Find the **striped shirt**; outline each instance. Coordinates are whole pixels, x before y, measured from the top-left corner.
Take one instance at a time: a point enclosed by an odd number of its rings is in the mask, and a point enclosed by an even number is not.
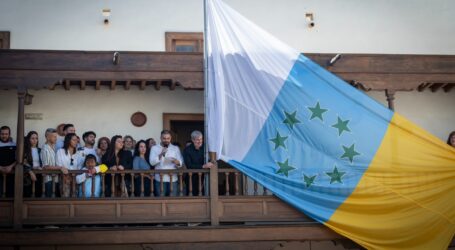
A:
[[[56,154],[55,149],[48,144],[44,144],[40,154],[41,155],[42,165],[45,166],[56,166]],[[48,182],[52,180],[51,177],[52,176],[47,175],[45,179],[45,182]],[[58,177],[57,175],[54,179],[55,182],[58,183]]]

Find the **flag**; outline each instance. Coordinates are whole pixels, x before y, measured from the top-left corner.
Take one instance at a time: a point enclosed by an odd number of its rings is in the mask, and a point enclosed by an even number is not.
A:
[[[446,249],[454,234],[455,224],[455,150],[431,134],[357,90],[295,50],[269,34],[219,0],[208,0],[206,4],[207,110],[209,151],[216,152],[219,157],[264,186],[278,197],[319,222],[369,249]]]

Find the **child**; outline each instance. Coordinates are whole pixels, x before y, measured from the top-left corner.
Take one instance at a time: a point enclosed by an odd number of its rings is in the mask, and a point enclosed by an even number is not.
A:
[[[92,153],[86,156],[84,163],[84,167],[80,170],[84,170],[88,172],[76,176],[76,181],[78,185],[79,183],[79,188],[78,197],[84,197],[88,198],[92,197],[92,176],[95,176],[94,181],[95,185],[94,186],[94,197],[100,197],[101,189],[101,179],[100,175],[96,175],[97,172],[100,172],[98,167],[96,165],[96,158]],[[83,192],[82,185],[84,185],[85,190],[84,194]]]

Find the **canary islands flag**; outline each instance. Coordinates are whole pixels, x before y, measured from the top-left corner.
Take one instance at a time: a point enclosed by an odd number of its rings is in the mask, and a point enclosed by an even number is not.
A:
[[[222,159],[260,183],[286,202],[323,224],[369,249],[445,249],[452,239],[455,229],[455,150],[434,136],[347,84],[342,80],[261,29],[219,0],[207,0],[206,5],[207,96],[208,137],[209,149]]]

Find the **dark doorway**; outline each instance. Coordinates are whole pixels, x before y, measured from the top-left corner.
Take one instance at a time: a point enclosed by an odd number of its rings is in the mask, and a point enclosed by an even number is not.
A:
[[[173,143],[179,145],[181,150],[183,150],[186,145],[187,141],[191,141],[191,134],[194,130],[198,130],[204,134],[204,121],[176,121],[171,120],[170,123],[170,128],[173,134]]]

